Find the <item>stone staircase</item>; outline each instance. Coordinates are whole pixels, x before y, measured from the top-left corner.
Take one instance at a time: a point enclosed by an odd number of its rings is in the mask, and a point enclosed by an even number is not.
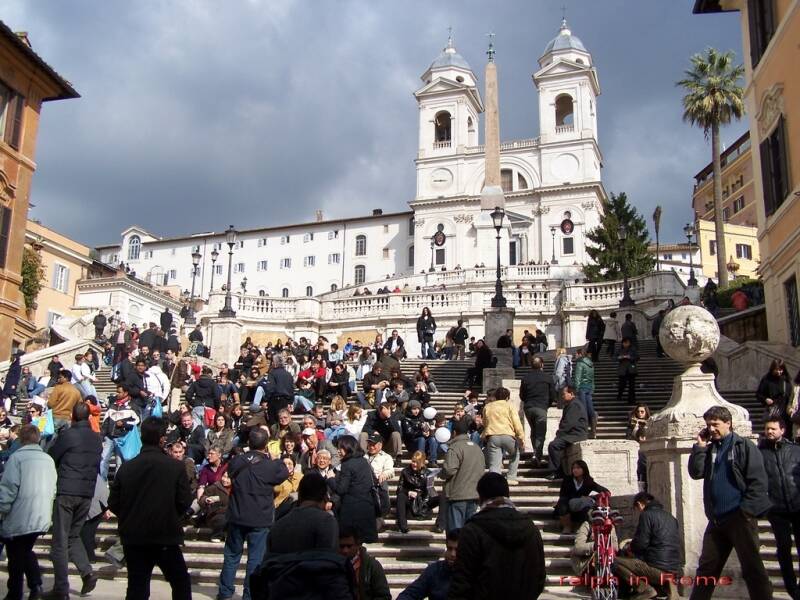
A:
[[[560,584],[560,578],[572,575],[569,556],[574,536],[562,534],[558,525],[551,517],[559,487],[558,482],[548,482],[543,478],[544,470],[530,467],[530,456],[524,454],[519,471],[520,485],[511,489],[512,499],[519,509],[528,514],[541,530],[545,546],[548,586],[542,598],[590,597],[585,589]],[[434,533],[434,519],[409,522],[410,533],[402,534],[394,528],[394,512],[387,519],[387,528],[379,534],[379,542],[368,545],[370,553],[382,563],[394,595],[416,578],[428,563],[441,557],[444,551],[444,535]],[[609,439],[624,437],[630,405],[616,402],[616,374],[613,362],[603,355],[596,366],[596,381],[595,406],[599,415],[599,437]],[[640,373],[637,388],[637,400],[646,402],[654,412],[664,406],[669,398],[674,376],[681,371],[680,365],[668,358],[657,359],[653,342],[643,341],[641,345]],[[404,375],[413,377],[422,362],[427,362],[440,392],[432,395],[432,405],[449,416],[464,392],[462,384],[467,369],[473,361],[425,361],[409,359],[402,363]],[[222,543],[209,541],[209,531],[190,527],[186,531],[185,557],[195,582],[207,585],[216,583],[222,563]],[[774,539],[767,520],[760,523],[763,557],[776,590],[782,591],[783,586],[776,557]],[[760,410],[751,391],[723,392],[723,396],[746,407],[760,426]],[[44,573],[52,573],[48,552],[49,534],[40,539],[36,548]],[[101,524],[98,533],[102,552],[116,533],[114,520]],[[106,370],[101,372],[97,387],[98,395],[104,398],[115,391]],[[544,355],[546,372],[552,372],[552,352]],[[390,493],[393,499],[397,481],[397,476],[390,484]],[[125,575],[124,570],[116,573],[121,585]],[[237,584],[242,585],[244,559]],[[516,376],[521,377],[528,369],[519,369]],[[602,484],[602,472],[593,474]],[[778,593],[778,598],[789,598]],[[162,577],[157,570],[154,576]]]

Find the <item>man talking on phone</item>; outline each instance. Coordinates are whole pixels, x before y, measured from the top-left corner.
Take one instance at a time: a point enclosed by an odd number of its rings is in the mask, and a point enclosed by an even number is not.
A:
[[[731,551],[735,550],[742,567],[742,576],[747,586],[750,598],[768,600],[772,599],[772,589],[759,552],[758,519],[770,509],[767,479],[762,455],[753,443],[732,431],[732,414],[724,406],[713,406],[702,415],[707,426],[699,432],[688,462],[688,472],[692,479],[703,479],[704,507],[708,522],[704,535],[695,581],[690,600],[701,600],[711,598],[715,588],[713,582],[719,578]]]

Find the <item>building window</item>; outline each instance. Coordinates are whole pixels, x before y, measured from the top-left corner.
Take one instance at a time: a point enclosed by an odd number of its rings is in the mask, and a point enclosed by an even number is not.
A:
[[[574,238],[570,237],[562,237],[563,242],[563,246],[562,250],[564,255],[570,255],[574,254]]]
[[[221,276],[223,273],[223,265],[214,265],[214,273],[217,275]]]
[[[236,248],[241,249],[245,248],[244,247],[245,240],[238,240],[236,244]]]
[[[383,227],[383,232],[384,234],[388,234],[389,232],[389,226],[388,224],[384,224]]]
[[[334,284],[331,284],[330,289],[331,292],[334,292],[338,290],[338,286],[336,283],[332,283]]]
[[[257,262],[257,271],[266,271],[268,263],[267,260],[262,260]]]
[[[687,259],[687,255],[686,253],[682,253],[681,256],[682,260],[686,260]]]
[[[173,248],[170,249],[170,254],[171,256],[175,256],[176,255],[176,251],[177,249],[173,247]]]
[[[281,245],[286,245],[290,243],[290,236],[288,235],[284,235],[286,236],[281,236],[280,241]]]
[[[414,245],[411,245],[408,249],[408,257],[407,262],[409,267],[412,268],[414,267],[415,257],[415,249]]]
[[[747,244],[736,244],[736,254],[737,258],[742,259],[752,260],[752,253],[751,246]]]
[[[390,257],[390,249],[388,248],[383,248],[382,255],[384,260],[388,260]]]
[[[365,265],[356,265],[354,271],[354,279],[355,285],[362,285],[365,281]]]
[[[260,238],[258,241],[258,247],[265,247],[267,244],[267,238]]]
[[[739,212],[744,209],[745,204],[745,200],[743,196],[741,196],[734,201],[733,206],[733,210],[734,214]]]
[[[784,291],[786,295],[786,301],[790,343],[795,347],[800,346],[800,309],[798,295],[797,277],[793,276],[784,283]]]
[[[212,246],[212,252],[213,250],[220,251],[222,248],[222,243],[220,242],[214,242]]]
[[[63,316],[60,313],[52,311],[48,311],[47,316],[47,327],[52,327],[55,321],[56,321]]]
[[[170,280],[175,280],[177,277],[177,270],[175,269],[171,269],[168,274]]]
[[[135,235],[129,239],[128,246],[128,260],[138,260],[140,256],[141,244],[141,240],[139,236]]]
[[[789,183],[787,153],[787,145],[784,116],[781,116],[772,134],[760,144],[760,152],[762,172],[762,179],[765,207],[767,216],[771,215],[779,208],[786,198],[789,192]]]
[[[6,264],[9,239],[10,228],[12,217],[12,210],[8,207],[0,207],[0,268],[5,268]]]
[[[56,263],[53,270],[52,288],[63,293],[68,293],[69,277],[69,269],[67,266]]]
[[[19,150],[21,138],[25,102],[25,98],[0,82],[0,138],[13,148]]]
[[[518,173],[517,176],[518,189],[520,190],[524,190],[528,189],[528,185],[527,181],[524,176],[520,173]]]
[[[409,219],[408,224],[408,235],[413,237],[415,232],[415,224],[414,219],[413,217]]]
[[[280,260],[280,268],[283,269],[290,269],[291,267],[291,258],[283,258],[281,259]]]
[[[355,256],[366,256],[366,235],[356,235]]]
[[[747,4],[749,27],[751,62],[753,69],[758,64],[775,32],[774,0],[748,0]]]
[[[723,211],[722,213],[724,223],[729,221],[730,213],[730,207],[723,207]]]
[[[241,262],[234,264],[234,273],[244,273],[245,271],[245,263]]]
[[[328,232],[328,238],[329,240],[338,239],[338,230],[333,230]]]
[[[445,111],[441,111],[436,114],[434,119],[435,135],[435,142],[443,145],[449,147],[446,143],[451,141],[451,116],[449,112]]]
[[[501,176],[501,187],[504,192],[509,192],[513,191],[513,171],[510,169],[502,169],[500,174]]]
[[[435,265],[445,265],[446,259],[446,254],[444,248],[439,248],[435,250]]]
[[[289,296],[289,289],[287,288],[283,288],[281,292],[281,297],[284,298],[288,298]]]
[[[304,234],[303,239],[304,243],[307,243],[313,241],[314,237],[314,233],[309,232]]]
[[[670,253],[665,253],[663,256],[663,260],[671,260],[673,259],[673,255]]]
[[[574,109],[573,104],[573,98],[567,94],[560,94],[555,100],[555,106],[556,126],[573,125],[573,113]]]
[[[308,297],[312,297],[313,295],[313,290],[312,286],[307,286],[306,289],[306,296]]]
[[[304,257],[304,267],[314,267],[315,265],[315,256],[308,256]]]
[[[258,296],[260,297],[264,297],[267,296],[266,290],[262,289],[261,288],[258,292]]]
[[[709,240],[709,254],[712,256],[716,255],[717,247],[716,240]]]
[[[195,245],[191,247],[191,252],[194,253],[199,253],[200,251],[200,245]]]
[[[153,252],[152,250],[148,250],[144,252],[144,259],[152,259],[153,257]]]
[[[340,262],[340,254],[338,253],[332,253],[328,255],[328,264],[339,264]]]

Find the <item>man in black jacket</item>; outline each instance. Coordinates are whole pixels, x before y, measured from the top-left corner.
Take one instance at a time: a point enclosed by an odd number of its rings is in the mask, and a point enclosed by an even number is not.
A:
[[[72,408],[72,425],[59,434],[49,452],[56,465],[58,474],[57,492],[53,514],[53,535],[50,553],[54,569],[54,588],[46,597],[56,600],[69,599],[68,558],[72,560],[79,572],[83,583],[81,594],[87,594],[95,588],[97,579],[80,538],[80,531],[87,518],[94,492],[102,451],[101,437],[91,429],[89,423],[89,406],[81,401]]]
[[[150,322],[147,329],[140,333],[138,344],[139,348],[145,347],[152,349],[154,345],[155,340],[157,333],[157,328],[156,323]]]
[[[547,429],[547,410],[556,401],[556,394],[552,378],[544,373],[543,368],[544,364],[540,357],[534,357],[532,363],[533,370],[523,378],[520,387],[520,398],[523,404],[524,412],[531,429],[531,439],[534,453],[533,460],[534,466],[538,466],[543,456],[543,446]]]
[[[615,557],[614,574],[624,582],[640,582],[635,588],[636,598],[654,598],[657,594],[656,588],[663,582],[668,590],[668,600],[679,600],[676,583],[682,573],[684,561],[679,522],[652,496],[646,492],[641,492],[634,497],[633,506],[640,514],[635,534],[629,545],[624,548],[620,556]]]
[[[227,600],[233,597],[235,591],[234,580],[246,540],[248,552],[243,598],[249,598],[249,579],[264,557],[268,533],[274,521],[274,487],[284,482],[290,475],[283,461],[272,460],[266,450],[268,435],[262,428],[250,430],[249,437],[250,451],[231,460],[227,471],[233,482],[233,487],[227,512],[227,533],[223,555],[223,566],[219,577],[218,600]]]
[[[103,337],[103,333],[105,328],[107,324],[107,319],[104,314],[102,310],[100,310],[93,320],[93,324],[95,331],[95,340],[101,340]]]
[[[207,366],[203,366],[201,370],[201,376],[195,381],[190,384],[186,392],[186,400],[192,408],[192,416],[196,424],[201,427],[205,427],[205,409],[218,409],[219,403],[218,387],[212,376],[212,370]]]
[[[548,446],[548,459],[551,472],[545,479],[551,480],[560,479],[564,477],[561,463],[566,450],[571,444],[588,439],[588,417],[583,403],[575,400],[575,390],[573,386],[569,385],[562,389],[563,412],[555,438]]]
[[[263,402],[267,402],[268,414],[268,421],[273,424],[277,422],[277,417],[280,410],[292,408],[294,400],[294,382],[292,376],[285,368],[284,357],[280,354],[275,354],[272,359],[272,367],[260,383],[254,395],[252,407],[259,407]]]
[[[160,418],[148,417],[141,426],[142,451],[137,457],[125,463],[119,468],[111,485],[108,505],[119,521],[119,531],[127,563],[128,583],[126,598],[139,600],[149,597],[151,576],[154,566],[158,566],[171,586],[173,600],[191,600],[191,582],[180,546],[183,542],[182,518],[193,501],[184,465],[164,454],[161,448],[165,442],[166,422]]]
[[[359,441],[362,449],[366,451],[368,437],[374,432],[379,433],[383,440],[383,448],[397,463],[399,454],[402,449],[402,439],[401,435],[402,429],[400,418],[397,414],[393,414],[389,403],[385,402],[378,406],[378,408],[367,417],[361,433]]]
[[[483,475],[477,486],[481,509],[464,526],[460,531],[457,557],[448,595],[449,600],[503,600],[516,599],[535,600],[543,591],[546,579],[544,549],[540,532],[529,516],[519,512],[509,500],[509,486],[502,474],[489,472]]]
[[[170,331],[173,321],[173,316],[168,307],[165,307],[165,311],[161,313],[160,318],[160,322],[161,330],[166,333]]]
[[[187,455],[198,465],[203,462],[205,455],[205,447],[204,443],[206,435],[203,427],[196,424],[190,414],[182,413],[179,425],[167,435],[167,442],[171,444],[177,441],[182,441],[186,445]]]
[[[705,531],[696,577],[711,580],[720,576],[731,551],[735,549],[742,568],[742,576],[747,586],[750,598],[772,599],[772,588],[759,553],[758,518],[766,514],[771,505],[768,495],[768,487],[762,454],[751,441],[741,437],[732,431],[732,415],[725,406],[712,406],[703,416],[707,427],[699,432],[688,462],[688,471],[691,479],[703,479],[703,500],[708,523]],[[710,599],[714,591],[714,585],[694,585],[690,600]]]
[[[146,371],[148,366],[144,359],[137,359],[134,370],[127,373],[124,378],[124,386],[131,398],[131,406],[137,413],[140,417],[147,406],[152,393],[147,388],[147,375]],[[130,361],[126,360],[123,364]]]
[[[787,592],[793,599],[800,599],[800,594],[793,564],[792,549],[792,533],[796,544],[800,545],[800,447],[785,438],[785,428],[782,419],[771,419],[766,420],[764,436],[759,446],[763,458],[768,481],[768,492],[772,505],[768,517],[776,540],[778,561]]]

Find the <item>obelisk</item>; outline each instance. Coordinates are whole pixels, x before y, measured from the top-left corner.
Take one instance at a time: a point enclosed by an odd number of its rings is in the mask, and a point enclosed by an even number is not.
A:
[[[494,60],[495,51],[491,40],[487,52],[488,60],[485,70],[485,95],[486,99],[485,120],[485,178],[484,185],[481,195],[481,211],[491,211],[498,207],[505,208],[503,191],[501,186],[500,163],[499,108],[497,69]]]

